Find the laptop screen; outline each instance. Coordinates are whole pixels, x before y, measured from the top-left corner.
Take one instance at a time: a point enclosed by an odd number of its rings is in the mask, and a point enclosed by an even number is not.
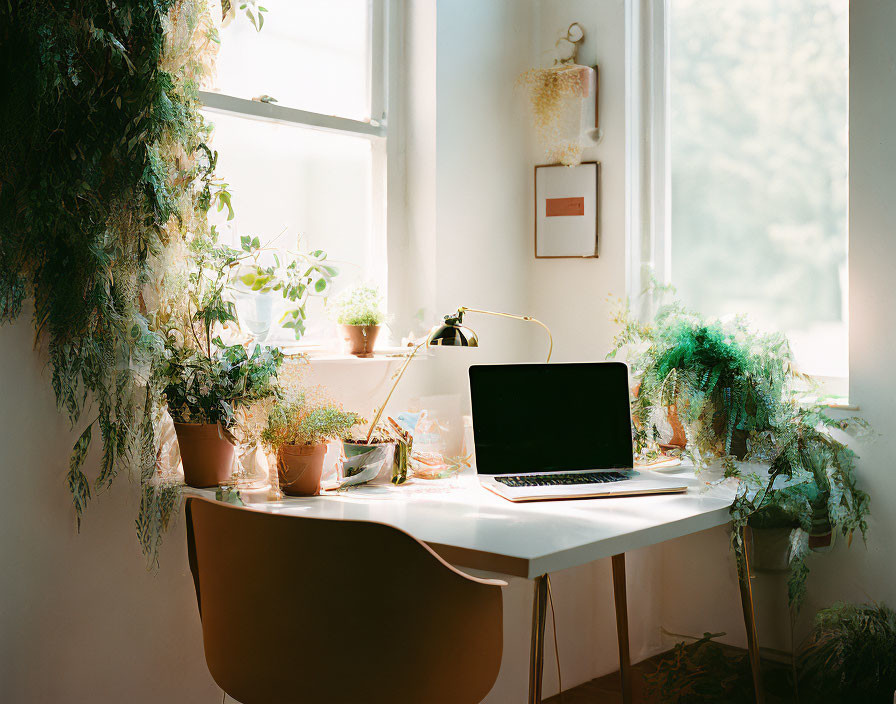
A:
[[[566,471],[591,469],[632,468],[633,461],[627,366],[619,362],[596,363],[475,365],[469,368],[476,463],[478,474],[498,474]]]

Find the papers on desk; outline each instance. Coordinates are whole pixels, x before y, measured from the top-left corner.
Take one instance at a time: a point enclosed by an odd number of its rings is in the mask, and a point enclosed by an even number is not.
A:
[[[682,460],[678,457],[662,454],[652,458],[636,458],[634,464],[634,468],[656,471],[661,471],[665,469],[681,466]]]

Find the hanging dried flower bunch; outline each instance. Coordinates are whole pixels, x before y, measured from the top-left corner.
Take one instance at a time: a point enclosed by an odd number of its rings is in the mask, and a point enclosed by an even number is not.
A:
[[[583,147],[580,140],[581,120],[584,100],[590,96],[592,68],[575,64],[562,64],[546,69],[533,69],[519,76],[518,85],[524,86],[530,101],[534,125],[540,141],[544,146],[547,159],[567,165],[578,165],[581,161]]]

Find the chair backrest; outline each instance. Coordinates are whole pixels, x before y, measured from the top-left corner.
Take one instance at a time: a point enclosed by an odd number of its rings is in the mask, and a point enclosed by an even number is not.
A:
[[[449,565],[424,544],[396,528],[377,523],[277,515],[190,496],[186,503],[188,552],[199,604],[207,666],[216,682],[228,694],[244,704],[330,703],[373,704],[379,703],[456,704],[481,701],[492,688],[501,663],[503,618],[502,581],[472,578]]]

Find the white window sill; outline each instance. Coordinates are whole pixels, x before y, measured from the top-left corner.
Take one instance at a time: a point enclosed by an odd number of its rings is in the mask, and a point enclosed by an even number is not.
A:
[[[414,348],[408,347],[386,347],[375,349],[372,357],[361,357],[321,348],[296,346],[282,350],[285,356],[306,355],[310,363],[346,363],[361,364],[398,362],[406,358]],[[422,350],[415,355],[415,359],[429,358],[430,354]]]

